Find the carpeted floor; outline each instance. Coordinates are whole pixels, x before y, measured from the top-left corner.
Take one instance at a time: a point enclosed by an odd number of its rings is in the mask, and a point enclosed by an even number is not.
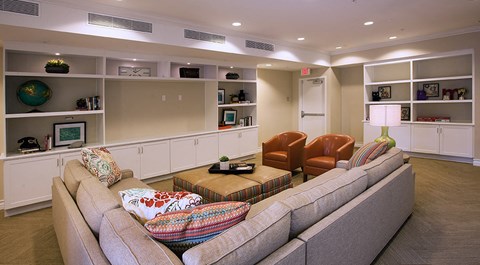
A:
[[[416,173],[416,200],[414,212],[394,238],[374,262],[375,265],[400,264],[480,264],[480,195],[480,168],[467,164],[416,158],[411,158],[410,162],[413,166]],[[51,213],[51,208],[5,218],[0,210],[0,264],[63,264],[53,228]],[[150,184],[153,188],[161,190],[172,190],[172,180],[166,180]],[[297,172],[294,177],[294,185],[302,184],[303,178],[302,172]],[[257,156],[252,162],[260,163]]]

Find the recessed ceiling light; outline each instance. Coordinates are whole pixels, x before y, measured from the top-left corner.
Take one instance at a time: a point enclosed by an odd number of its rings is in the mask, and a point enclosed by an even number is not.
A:
[[[298,41],[302,41],[306,39],[303,37],[298,37],[297,39]]]
[[[372,25],[375,23],[372,21],[368,21],[363,24],[366,26]]]
[[[230,69],[233,69],[234,67],[235,66],[230,66]]]
[[[133,61],[137,61],[136,57],[135,59],[134,57]]]
[[[342,49],[342,46],[338,46],[336,47],[334,48],[336,49]]]
[[[273,64],[267,64],[264,66],[269,67],[273,66],[271,65]]]
[[[242,25],[242,23],[240,22],[233,22],[232,25],[236,27],[238,27]]]
[[[392,40],[397,38],[397,36],[390,36],[389,39]]]
[[[60,56],[61,54],[57,52],[58,53],[55,53],[56,56]]]

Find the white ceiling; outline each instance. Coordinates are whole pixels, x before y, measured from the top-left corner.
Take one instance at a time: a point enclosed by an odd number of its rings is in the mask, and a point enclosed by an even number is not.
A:
[[[343,51],[363,49],[380,45],[390,45],[396,42],[410,41],[466,31],[480,30],[480,0],[233,0],[94,0],[58,0],[54,2],[64,2],[72,5],[83,6],[90,9],[94,6],[108,6],[126,9],[133,14],[142,14],[182,22],[196,26],[202,26],[233,34],[253,36],[297,46],[317,51],[331,53],[339,52],[335,47],[342,46]],[[234,27],[230,24],[236,20],[242,23],[242,27]],[[367,21],[374,21],[374,25],[366,27],[362,24]],[[389,36],[397,36],[396,41],[388,40]],[[297,41],[297,37],[305,37],[305,41]]]
[[[205,30],[213,33],[240,37],[247,36],[273,43],[326,54],[336,54],[435,38],[467,32],[480,31],[480,0],[256,0],[81,0],[37,0],[110,15],[117,15],[133,19],[151,18],[188,25],[195,29]],[[260,64],[274,63],[277,69],[297,69],[311,65],[244,55],[217,53],[210,51],[157,44],[102,38],[85,35],[80,38],[75,34],[35,29],[19,28],[0,24],[0,40],[27,41],[35,41],[56,40],[58,44],[108,47],[113,50],[134,49],[146,52],[161,51],[169,55],[228,60]],[[242,23],[242,27],[234,27],[230,24],[236,20]],[[367,21],[373,21],[374,25],[368,26],[362,25]],[[389,36],[397,36],[396,40],[388,40]],[[298,41],[297,37],[304,37],[305,41]],[[336,46],[344,47],[337,51]]]

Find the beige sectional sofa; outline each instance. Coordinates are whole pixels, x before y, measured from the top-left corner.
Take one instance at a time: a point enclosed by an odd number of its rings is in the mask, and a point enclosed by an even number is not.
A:
[[[146,230],[121,207],[118,191],[134,187],[148,187],[144,183],[132,177],[131,171],[123,171],[122,180],[109,188],[105,187],[76,160],[68,162],[63,179],[56,177],[53,181],[53,213],[55,229],[65,264],[271,264],[370,264],[401,226],[412,212],[414,203],[414,175],[411,165],[403,163],[403,151],[393,148],[367,165],[349,170],[337,168],[298,186],[284,191],[253,205],[245,220],[216,237],[190,249],[180,258],[159,242],[151,238]]]

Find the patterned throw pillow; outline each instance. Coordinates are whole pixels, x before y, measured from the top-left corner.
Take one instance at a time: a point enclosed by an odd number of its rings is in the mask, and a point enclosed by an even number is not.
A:
[[[250,204],[243,202],[219,202],[202,205],[192,208],[186,210],[171,212],[161,215],[147,222],[144,226],[152,235],[152,236],[160,241],[168,247],[175,253],[180,256],[187,250],[192,247],[210,239],[238,223],[244,220],[250,208]]]
[[[200,195],[189,192],[162,192],[151,189],[134,188],[118,192],[122,200],[123,206],[126,211],[133,214],[137,219],[137,220],[143,224],[159,215],[164,213],[192,208],[201,204],[202,198]]]
[[[99,148],[95,148],[91,149],[87,148],[82,148],[81,153],[82,159],[86,168],[95,176],[97,176],[104,185],[108,187],[119,181],[121,178],[121,171],[113,159],[109,151],[106,148],[103,147]]]
[[[388,147],[388,143],[384,141],[378,143],[376,142],[371,142],[364,145],[356,151],[350,159],[347,164],[347,169],[350,169],[356,167],[361,166],[368,163],[372,161],[379,156],[383,154],[387,151]]]

